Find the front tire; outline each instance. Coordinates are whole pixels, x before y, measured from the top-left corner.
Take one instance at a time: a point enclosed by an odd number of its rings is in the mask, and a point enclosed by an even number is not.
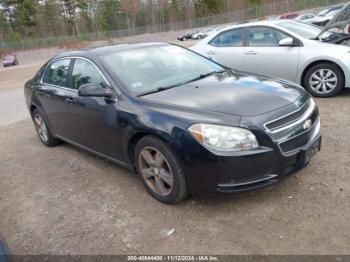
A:
[[[135,150],[135,157],[136,169],[147,191],[157,200],[167,204],[173,204],[179,202],[184,199],[189,195],[189,192],[184,169],[183,165],[179,157],[170,146],[158,138],[151,136],[146,136],[137,143]]]
[[[53,136],[42,113],[37,109],[35,109],[32,113],[32,117],[36,131],[42,143],[47,146],[50,147],[54,146],[60,143],[60,141]]]
[[[341,70],[337,65],[330,63],[320,63],[311,67],[306,73],[304,79],[304,86],[307,91],[316,97],[332,97],[338,94],[344,87],[345,83],[345,79]]]

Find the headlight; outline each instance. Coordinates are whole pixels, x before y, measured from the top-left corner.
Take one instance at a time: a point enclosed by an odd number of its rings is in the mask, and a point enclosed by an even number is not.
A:
[[[250,131],[242,128],[226,126],[209,124],[194,124],[187,129],[192,135],[198,141],[205,146],[214,150],[221,151],[235,151],[246,150],[255,148],[259,147],[259,145],[254,134]]]

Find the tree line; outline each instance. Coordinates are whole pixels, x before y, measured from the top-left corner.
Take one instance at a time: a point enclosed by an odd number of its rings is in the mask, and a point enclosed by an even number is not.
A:
[[[222,13],[249,8],[253,6],[275,2],[285,1],[287,0],[0,0],[0,41],[5,42],[17,42],[30,39],[65,36],[77,36],[87,34],[100,34],[106,32],[126,29],[131,31],[139,27],[147,27],[151,28],[167,24],[176,23],[182,21],[190,21],[194,19],[206,17]],[[314,0],[301,0],[304,1],[316,1]],[[328,0],[315,0],[318,1],[330,1]],[[289,0],[293,2],[298,0]]]

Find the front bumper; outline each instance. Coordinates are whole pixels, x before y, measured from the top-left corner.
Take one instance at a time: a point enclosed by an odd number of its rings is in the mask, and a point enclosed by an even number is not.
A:
[[[217,154],[210,152],[201,145],[191,146],[192,155],[188,162],[187,166],[191,190],[194,195],[204,193],[235,193],[254,190],[274,184],[289,177],[298,171],[307,166],[311,158],[319,151],[321,146],[320,123],[317,107],[307,104],[305,112],[299,120],[295,122],[291,128],[279,129],[282,131],[267,131],[268,127],[259,124],[254,126],[249,124],[252,120],[242,121],[245,126],[254,132],[259,141],[260,147],[257,149],[245,151]],[[307,127],[303,127],[311,120],[312,125]],[[266,118],[259,122],[266,123]],[[288,113],[291,109],[286,109]],[[255,118],[253,122],[258,121]]]
[[[223,183],[219,183],[217,186],[217,191],[223,193],[233,193],[240,192],[249,191],[265,187],[274,184],[287,178],[294,174],[308,165],[311,159],[310,154],[313,156],[320,150],[322,137],[318,135],[318,137],[311,141],[306,145],[297,153],[293,155],[289,156],[282,156],[279,160],[278,164],[261,171],[266,173],[255,174],[254,170],[259,162],[250,163],[255,167],[250,171],[251,176],[246,173],[246,176],[242,179],[234,179],[229,182]],[[221,178],[226,180],[230,178],[229,177],[225,178]]]
[[[289,177],[308,165],[310,160],[310,154],[312,156],[320,150],[321,144],[321,136],[319,133],[296,153],[286,156],[282,154],[277,150],[272,148],[261,148],[257,150],[242,152],[236,155],[230,156],[213,156],[206,159],[197,159],[188,167],[190,175],[189,179],[191,187],[191,192],[195,195],[206,193],[237,193],[259,189],[272,185]]]

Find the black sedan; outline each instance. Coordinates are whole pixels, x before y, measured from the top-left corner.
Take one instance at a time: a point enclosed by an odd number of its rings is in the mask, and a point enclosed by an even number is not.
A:
[[[186,40],[191,39],[193,35],[199,33],[198,31],[192,31],[188,32],[184,33],[186,34],[181,35],[177,38],[179,41],[183,41]]]
[[[3,59],[3,66],[5,67],[17,65],[19,64],[17,56],[13,54],[9,55],[6,55]]]
[[[127,44],[97,48],[87,51],[78,51],[61,54],[44,65],[35,77],[25,84],[26,102],[39,137],[46,146],[53,146],[62,141],[69,143],[137,172],[141,178],[147,191],[155,198],[166,203],[175,203],[193,194],[221,192],[232,193],[258,189],[275,183],[289,176],[307,165],[313,155],[320,150],[320,121],[317,107],[311,96],[299,86],[285,81],[252,75],[228,69],[185,48],[163,43],[145,43],[141,44]]]

